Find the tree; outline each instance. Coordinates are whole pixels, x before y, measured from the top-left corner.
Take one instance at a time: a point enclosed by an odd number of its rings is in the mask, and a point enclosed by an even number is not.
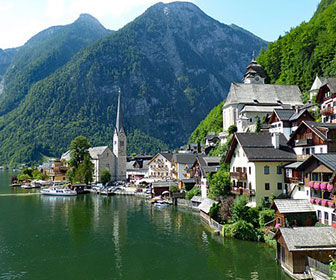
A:
[[[111,172],[110,174],[109,170],[105,169],[101,172],[100,177],[100,182],[104,185],[110,181],[111,179]]]
[[[259,133],[261,130],[261,122],[259,117],[258,116],[255,124],[255,133]]]
[[[77,137],[71,141],[71,143],[69,147],[70,153],[70,160],[69,164],[71,167],[78,168],[81,163],[83,162],[86,155],[90,155],[88,149],[93,146],[89,143],[89,142],[87,138],[84,136],[79,136]]]
[[[240,220],[249,221],[249,211],[248,213],[249,207],[247,206],[248,200],[248,198],[244,195],[240,196],[239,196],[237,200],[234,203],[232,209],[232,217],[235,222],[239,221]]]
[[[85,155],[83,162],[82,161],[76,170],[75,168],[74,175],[74,180],[75,182],[88,184],[91,182],[92,182],[94,167],[93,163],[91,162],[90,155],[86,154],[88,155]]]
[[[237,126],[235,125],[231,125],[228,129],[228,133],[231,135],[235,133],[236,131],[237,133]]]
[[[209,192],[208,196],[212,199],[216,199],[221,196],[225,195],[229,193],[231,184],[230,179],[230,175],[228,171],[227,171],[222,167],[214,174],[208,174],[207,177],[209,184]]]

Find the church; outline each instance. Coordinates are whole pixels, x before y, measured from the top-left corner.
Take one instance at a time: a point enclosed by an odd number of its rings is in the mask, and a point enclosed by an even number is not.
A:
[[[108,146],[101,146],[89,148],[91,160],[94,165],[93,182],[99,182],[99,178],[102,171],[106,169],[110,172],[112,181],[126,181],[126,170],[127,154],[126,149],[127,141],[126,134],[124,128],[122,115],[121,98],[121,93],[119,88],[118,96],[118,100],[116,122],[113,138],[113,150],[112,152]],[[70,161],[70,151],[68,151],[62,155],[61,160]]]

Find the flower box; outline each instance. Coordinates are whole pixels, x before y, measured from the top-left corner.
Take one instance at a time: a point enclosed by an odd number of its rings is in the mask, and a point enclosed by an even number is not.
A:
[[[315,182],[313,187],[316,191],[317,190],[320,188],[320,184],[317,182]]]
[[[308,186],[312,188],[314,186],[314,182],[312,181],[311,180],[308,184]]]
[[[333,189],[333,185],[328,183],[327,185],[327,189],[330,193]]]
[[[321,204],[322,206],[326,206],[327,202],[326,200],[321,200]]]
[[[320,201],[321,200],[315,199],[314,202],[316,202],[314,203],[318,205]]]
[[[327,183],[324,182],[320,184],[321,191],[322,190],[327,190]]]
[[[334,206],[334,202],[328,201],[327,203],[330,208],[332,208]]]
[[[314,199],[312,198],[311,197],[310,201],[313,205],[314,203]]]

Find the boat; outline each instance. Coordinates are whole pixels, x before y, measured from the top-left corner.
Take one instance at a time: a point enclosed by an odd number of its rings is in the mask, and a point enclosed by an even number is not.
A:
[[[44,195],[59,196],[76,196],[77,194],[77,192],[73,190],[66,188],[62,188],[53,186],[53,187],[43,189],[39,192]]]
[[[111,188],[105,188],[100,190],[100,195],[105,195],[110,196],[115,195],[115,191]]]
[[[20,188],[27,189],[31,189],[34,187],[30,184],[24,184],[20,186],[22,187]]]

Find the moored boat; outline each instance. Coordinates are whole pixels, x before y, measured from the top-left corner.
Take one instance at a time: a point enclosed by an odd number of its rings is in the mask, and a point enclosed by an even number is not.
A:
[[[24,184],[20,186],[22,187],[20,188],[27,189],[32,189],[33,188],[31,184]]]
[[[45,195],[60,196],[76,196],[77,194],[77,192],[73,190],[67,188],[53,187],[49,187],[51,188],[47,188],[40,190],[41,194]]]

